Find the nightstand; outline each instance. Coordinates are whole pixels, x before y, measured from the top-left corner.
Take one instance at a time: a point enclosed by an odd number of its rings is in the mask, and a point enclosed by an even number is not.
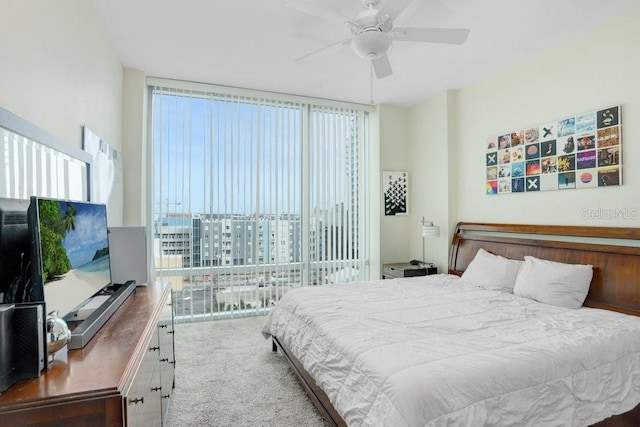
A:
[[[383,267],[382,279],[388,279],[406,277],[424,276],[426,275],[437,274],[437,268],[431,264],[426,263],[424,264],[413,265],[409,263],[392,263],[390,264],[384,264]]]

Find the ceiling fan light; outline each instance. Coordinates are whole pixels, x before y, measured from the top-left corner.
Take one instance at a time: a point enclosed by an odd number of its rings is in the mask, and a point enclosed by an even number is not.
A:
[[[376,59],[386,54],[390,47],[392,42],[392,38],[390,34],[377,31],[366,31],[353,37],[351,45],[355,52],[361,57],[367,59]]]

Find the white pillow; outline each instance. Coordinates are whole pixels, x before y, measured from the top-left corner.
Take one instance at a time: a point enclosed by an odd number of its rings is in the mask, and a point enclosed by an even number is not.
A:
[[[593,275],[593,265],[569,264],[540,259],[530,256],[525,256],[525,261],[517,277],[514,288],[514,294],[549,304],[569,308],[577,308],[581,307],[587,295]]]
[[[492,254],[481,248],[480,248],[471,262],[466,269],[461,277],[462,280],[468,283],[477,285],[485,289],[513,292],[514,284],[520,268],[523,262]]]

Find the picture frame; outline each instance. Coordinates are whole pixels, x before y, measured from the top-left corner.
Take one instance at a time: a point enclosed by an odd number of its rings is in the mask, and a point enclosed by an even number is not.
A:
[[[485,194],[492,195],[617,186],[622,185],[622,142],[621,105],[615,105],[522,129],[506,132],[487,138],[484,155],[485,169]]]
[[[383,181],[382,183],[383,193],[384,212],[385,216],[395,216],[408,215],[409,212],[408,207],[409,181],[409,177],[407,171],[383,171],[382,177]]]

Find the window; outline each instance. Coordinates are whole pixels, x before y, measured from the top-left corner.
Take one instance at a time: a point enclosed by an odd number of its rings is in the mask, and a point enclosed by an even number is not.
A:
[[[270,94],[258,94],[177,82],[173,87],[161,85],[150,87],[150,143],[153,159],[153,228],[157,248],[164,248],[169,241],[177,245],[173,254],[161,249],[156,262],[158,277],[166,276],[176,283],[176,316],[181,317],[208,316],[216,318],[234,314],[233,304],[228,304],[228,298],[263,301],[264,283],[273,287],[268,300],[277,300],[289,290],[301,286],[322,284],[324,277],[347,269],[360,271],[359,279],[366,279],[367,234],[364,229],[368,221],[365,207],[368,180],[365,156],[367,145],[367,111],[351,106],[310,103],[306,100]],[[224,230],[221,255],[206,252],[208,235],[199,235],[188,229],[197,223],[198,229]],[[251,313],[262,313],[270,307],[252,305]],[[206,276],[208,281],[191,283],[189,277]],[[251,231],[259,229],[257,244],[252,244]],[[168,236],[180,224],[180,235]]]

